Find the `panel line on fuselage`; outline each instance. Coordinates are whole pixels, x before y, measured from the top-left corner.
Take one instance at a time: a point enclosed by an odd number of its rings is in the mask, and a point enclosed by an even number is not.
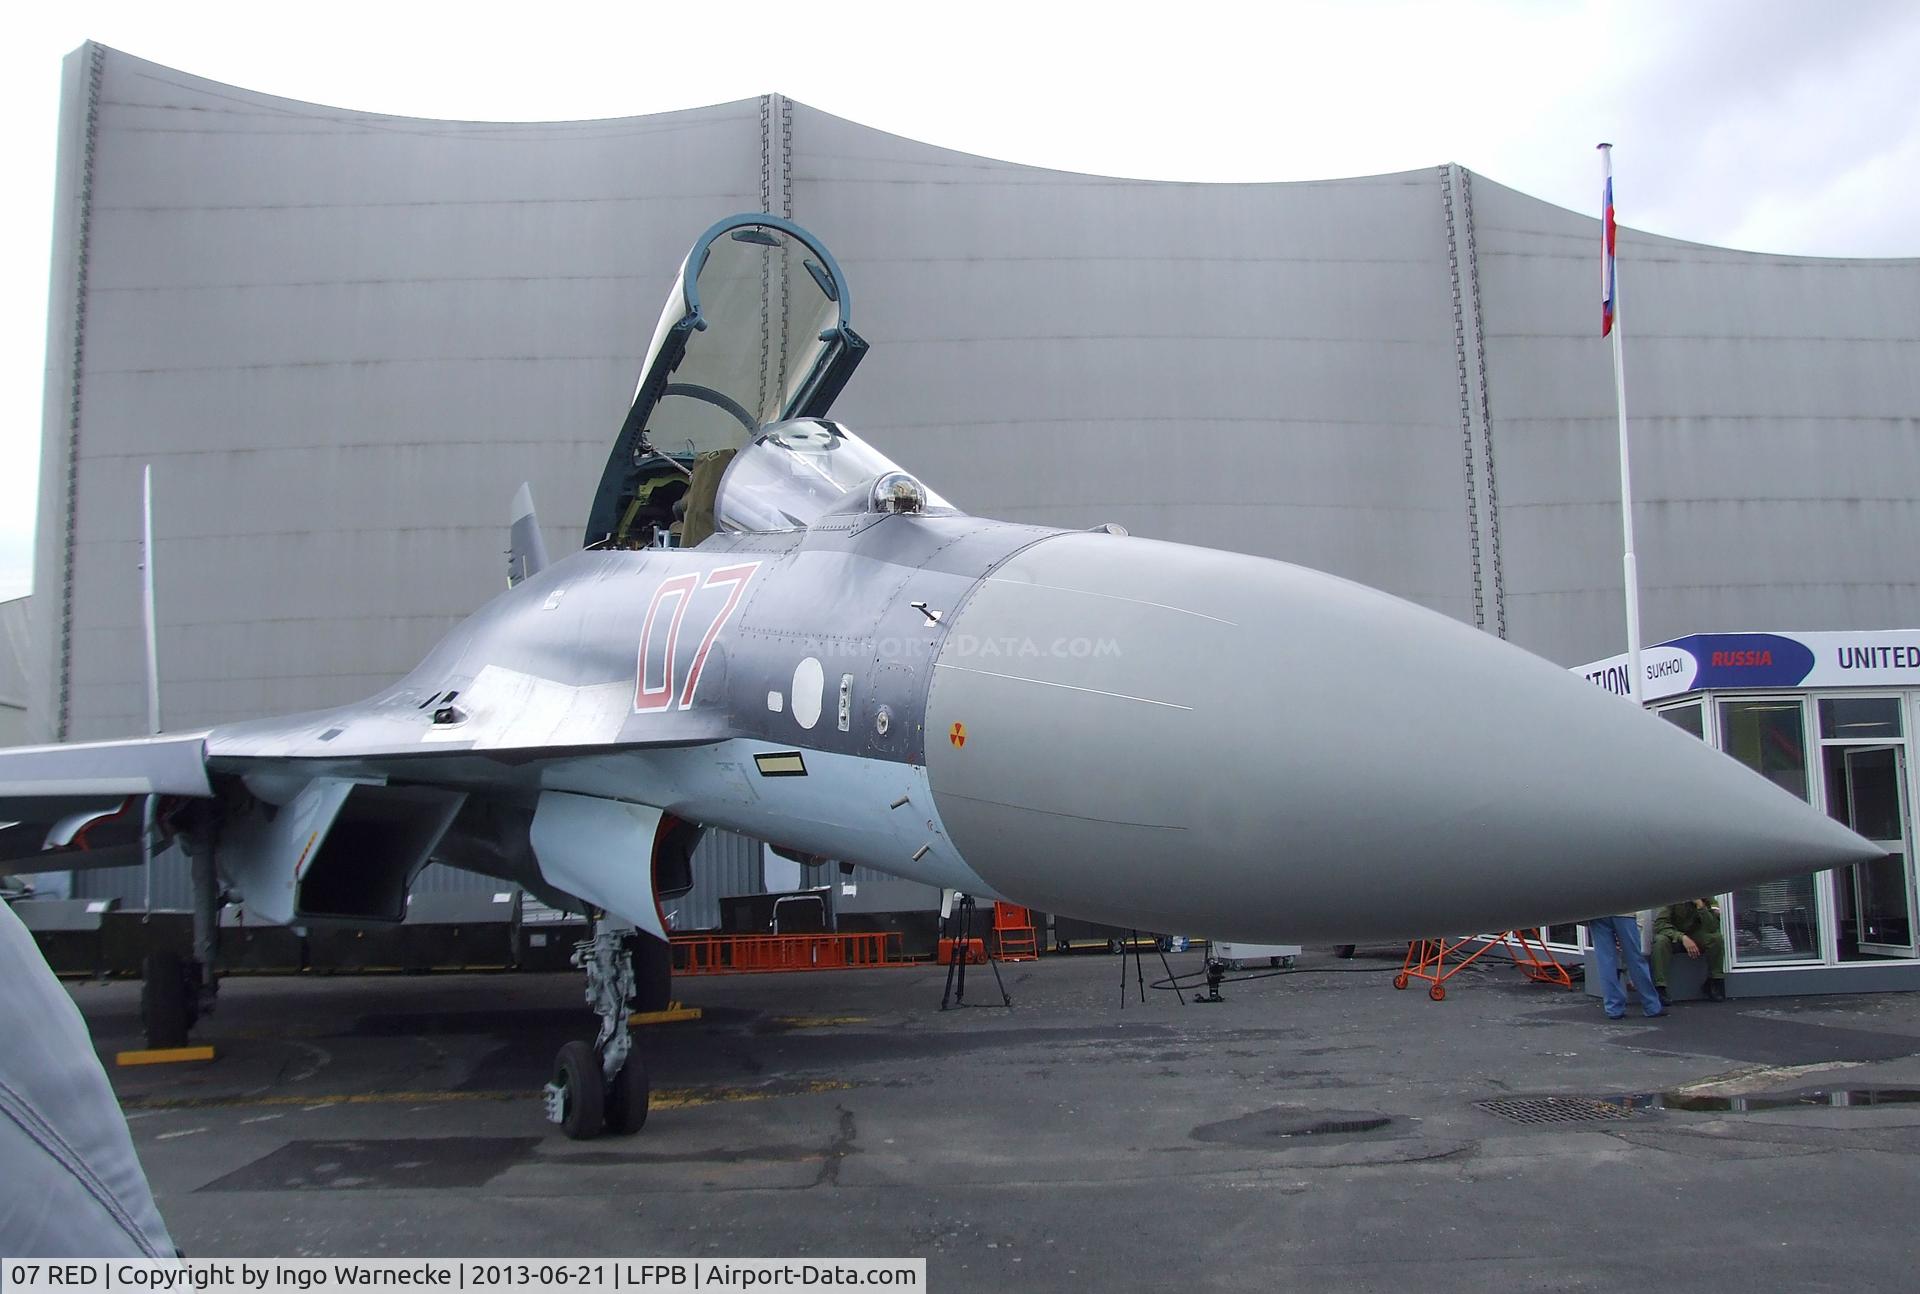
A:
[[[976,669],[944,662],[935,662],[935,669],[945,669],[1089,694],[1103,696],[1185,711],[1191,711],[1193,707],[1179,703],[1100,689],[1085,687],[1023,676]]]
[[[1009,587],[1025,588],[1107,599],[1172,611],[1231,627],[1239,627],[1237,622],[1210,615],[1184,607],[1124,595],[1107,593],[1089,589],[1036,583],[1028,581],[1007,579],[989,575],[982,581]]]

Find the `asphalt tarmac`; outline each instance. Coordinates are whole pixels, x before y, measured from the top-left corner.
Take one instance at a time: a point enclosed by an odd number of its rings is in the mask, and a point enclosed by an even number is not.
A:
[[[1920,993],[1678,1004],[1664,1020],[1605,1021],[1596,1000],[1494,968],[1463,973],[1442,1002],[1391,987],[1394,950],[1365,950],[1352,962],[1313,949],[1293,972],[1227,984],[1225,1004],[1187,1005],[1150,986],[1139,1002],[1131,963],[1108,955],[1083,954],[1001,967],[1014,1006],[1002,1009],[988,968],[971,969],[966,1009],[940,1012],[940,968],[683,979],[674,990],[705,1017],[638,1030],[657,1092],[651,1121],[639,1136],[572,1143],[543,1121],[537,1093],[562,1042],[593,1033],[574,975],[231,978],[196,1039],[218,1047],[214,1063],[115,1070],[114,1052],[138,1045],[137,984],[73,984],[124,1106],[163,1213],[188,1255],[925,1256],[932,1288],[1425,1289],[1712,1289],[1879,1290],[1911,1286],[1920,1181],[1920,1007]],[[1186,974],[1201,964],[1192,952],[1171,959]]]

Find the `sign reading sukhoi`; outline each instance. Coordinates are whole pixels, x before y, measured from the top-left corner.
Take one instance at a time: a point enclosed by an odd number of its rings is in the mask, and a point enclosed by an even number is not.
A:
[[[1920,630],[1695,634],[1645,649],[1643,697],[1650,702],[1698,690],[1881,686],[1920,687]],[[1623,696],[1630,695],[1625,654],[1577,667],[1573,671],[1602,689]]]

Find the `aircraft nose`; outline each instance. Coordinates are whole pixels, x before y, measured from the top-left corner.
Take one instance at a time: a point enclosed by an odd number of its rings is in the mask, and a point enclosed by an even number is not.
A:
[[[928,775],[949,837],[975,871],[1003,893],[1053,913],[1201,936],[1294,942],[1463,933],[1579,919],[1726,891],[1762,880],[1881,857],[1875,847],[1695,738],[1539,658],[1451,619],[1357,584],[1281,562],[1108,535],[1075,533],[1037,543],[988,576],[954,616],[935,666],[928,702]]]

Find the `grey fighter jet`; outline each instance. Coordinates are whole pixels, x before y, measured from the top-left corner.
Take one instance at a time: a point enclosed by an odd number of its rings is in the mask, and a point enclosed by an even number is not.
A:
[[[698,238],[671,293],[592,509],[585,548],[550,564],[524,492],[511,526],[509,585],[391,688],[354,706],[158,738],[0,751],[0,856],[16,871],[136,863],[161,840],[193,860],[199,959],[149,983],[149,1024],[175,1027],[211,1002],[213,915],[223,896],[265,921],[398,920],[413,877],[430,859],[504,879],[605,919],[580,956],[602,1024],[600,1042],[563,1051],[548,1107],[573,1133],[634,1129],[645,1116],[646,1073],[624,1030],[628,997],[664,995],[662,899],[689,887],[691,849],[704,827],[737,829],[799,858],[844,860],[944,888],[1112,923],[1254,941],[1350,940],[1516,927],[1632,909],[1880,856],[1876,848],[1687,734],[1500,640],[1381,592],[1283,562],[1126,536],[1116,527],[1074,532],[972,517],[826,414],[867,348],[851,327],[849,285],[823,245],[788,220],[751,214],[722,221]]]

